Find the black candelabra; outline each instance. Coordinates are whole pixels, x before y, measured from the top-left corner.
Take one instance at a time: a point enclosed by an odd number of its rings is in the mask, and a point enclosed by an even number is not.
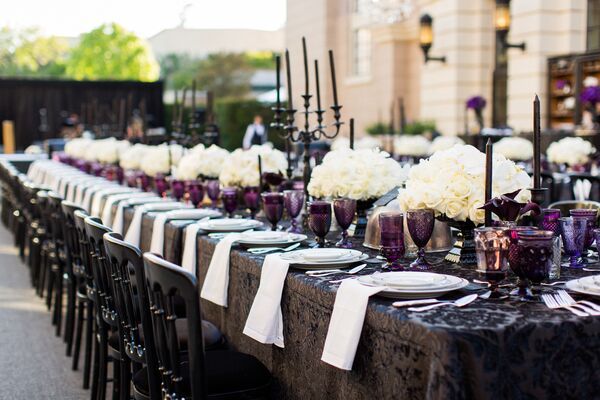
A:
[[[342,107],[338,102],[333,51],[329,49],[329,57],[334,103],[330,108],[333,112],[334,123],[327,125],[323,124],[325,111],[321,106],[318,60],[314,60],[316,97],[316,109],[311,109],[311,100],[313,96],[309,89],[309,73],[306,41],[303,36],[302,40],[305,81],[305,90],[302,96],[303,101],[304,126],[298,127],[295,123],[295,115],[298,110],[294,109],[292,98],[291,69],[289,58],[289,52],[286,48],[285,54],[287,82],[287,108],[282,107],[280,99],[280,69],[281,63],[280,56],[276,56],[276,81],[277,91],[276,106],[272,108],[274,115],[271,127],[275,129],[286,142],[286,146],[288,165],[287,174],[290,179],[292,172],[290,151],[291,143],[303,143],[303,176],[305,200],[305,222],[307,214],[307,205],[309,201],[308,186],[311,171],[310,164],[310,146],[312,142],[325,138],[332,139],[338,135],[342,124],[340,111]],[[311,125],[310,114],[316,115],[316,125]],[[285,122],[282,120],[285,113]]]

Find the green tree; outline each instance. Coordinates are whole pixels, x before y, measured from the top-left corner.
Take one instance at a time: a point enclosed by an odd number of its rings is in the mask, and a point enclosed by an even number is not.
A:
[[[241,53],[216,53],[209,55],[199,62],[196,77],[198,88],[212,91],[217,97],[243,97],[250,92],[250,79],[254,70],[249,64],[245,54]]]
[[[115,23],[103,25],[81,36],[79,44],[73,49],[66,66],[66,73],[69,77],[80,80],[87,79],[106,79],[152,81],[156,80],[159,76],[159,66],[146,42],[132,33]]]
[[[159,61],[160,65],[161,77],[165,82],[166,87],[170,89],[181,89],[190,85],[198,70],[200,61],[191,57],[186,54],[177,54],[174,53],[163,56]]]

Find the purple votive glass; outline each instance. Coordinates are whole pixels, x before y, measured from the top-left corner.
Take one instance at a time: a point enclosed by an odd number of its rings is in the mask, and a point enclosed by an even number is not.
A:
[[[559,209],[551,209],[547,208],[542,210],[542,214],[543,220],[541,225],[541,229],[550,231],[554,232],[555,236],[560,235],[560,231],[559,218],[561,217],[561,213]]]
[[[569,257],[569,262],[563,265],[564,267],[573,268],[583,268],[583,263],[581,257],[583,253],[587,239],[588,225],[588,219],[584,217],[565,217],[558,219],[561,227],[561,235],[563,242],[564,253]]]
[[[585,248],[589,248],[593,244],[594,240],[593,231],[596,227],[597,223],[597,211],[599,210],[593,209],[574,209],[569,211],[571,217],[581,217],[586,218],[587,222],[587,231],[585,244]]]

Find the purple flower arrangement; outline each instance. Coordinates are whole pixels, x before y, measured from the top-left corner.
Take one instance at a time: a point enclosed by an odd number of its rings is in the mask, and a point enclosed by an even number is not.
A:
[[[484,107],[485,109],[486,104],[486,100],[481,96],[474,96],[469,98],[466,102],[466,107],[469,109],[477,110],[478,111],[483,110]]]
[[[600,86],[590,86],[588,87],[587,87],[581,92],[580,97],[581,101],[586,104],[594,105],[600,102]]]

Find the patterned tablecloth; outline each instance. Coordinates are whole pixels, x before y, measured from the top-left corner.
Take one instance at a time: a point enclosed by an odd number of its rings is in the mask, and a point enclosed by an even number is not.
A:
[[[218,325],[235,349],[255,355],[268,367],[276,379],[276,398],[307,399],[527,399],[555,398],[591,399],[600,398],[600,317],[576,317],[566,310],[550,311],[542,303],[511,301],[479,300],[464,308],[444,307],[421,313],[393,308],[391,300],[375,296],[370,300],[356,357],[352,371],[343,371],[320,361],[338,284],[328,283],[337,276],[322,278],[307,277],[302,271],[291,270],[287,277],[282,300],[285,342],[285,349],[261,344],[241,333],[258,287],[263,258],[234,247],[231,258],[228,309],[202,300],[203,317]],[[165,256],[171,261],[180,263],[184,221],[175,221],[166,227]],[[216,242],[204,235],[199,235],[197,268],[200,284],[205,276]],[[472,279],[477,277],[473,269],[441,262],[433,270]],[[142,250],[149,250],[153,217],[150,213],[143,220]],[[453,298],[482,290],[480,285],[472,284],[447,298]],[[562,280],[586,274],[573,271],[563,271]],[[126,227],[133,213],[126,212]],[[363,273],[372,272],[375,267],[368,267]]]

